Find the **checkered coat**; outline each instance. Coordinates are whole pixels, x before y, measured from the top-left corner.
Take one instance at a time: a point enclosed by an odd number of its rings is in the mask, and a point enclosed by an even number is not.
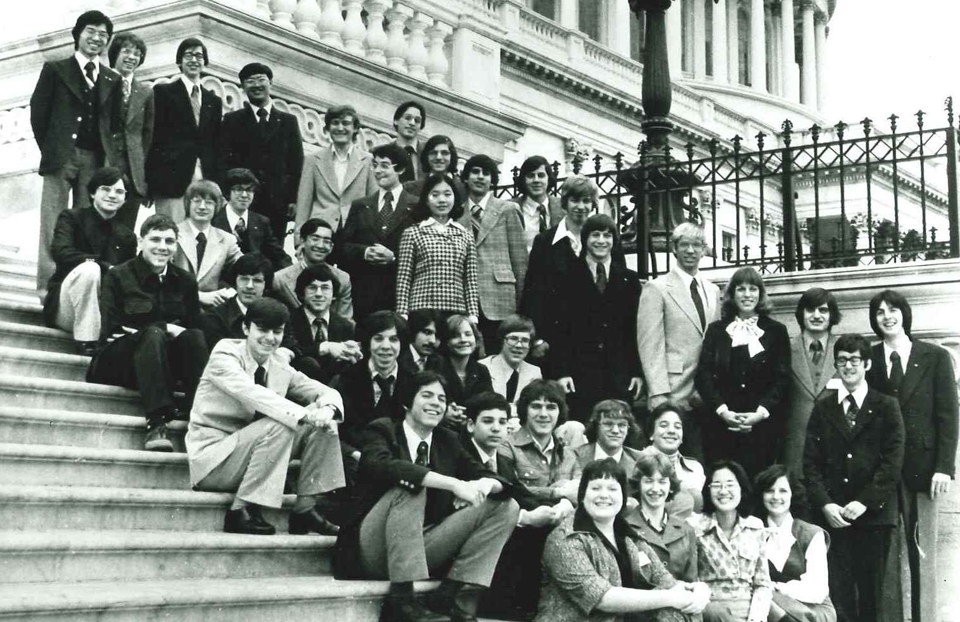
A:
[[[430,218],[409,228],[403,233],[400,244],[398,261],[396,310],[403,315],[412,310],[427,308],[479,316],[478,287],[478,264],[476,248],[471,232],[457,222],[451,221],[444,231]]]

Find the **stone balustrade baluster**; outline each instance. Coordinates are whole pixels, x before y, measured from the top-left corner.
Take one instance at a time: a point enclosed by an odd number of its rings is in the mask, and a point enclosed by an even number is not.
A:
[[[418,11],[407,23],[409,34],[407,43],[406,58],[409,76],[426,81],[427,79],[426,67],[430,59],[429,55],[425,46],[425,30],[434,24],[434,19]]]
[[[386,57],[384,51],[388,43],[388,39],[383,27],[384,13],[390,4],[387,0],[366,0],[364,5],[368,14],[368,21],[365,40],[366,48],[366,57],[370,60],[382,64],[386,64]]]
[[[269,21],[272,21],[272,13],[270,7],[270,0],[256,0],[256,6],[254,12],[254,14],[262,19]]]
[[[271,0],[269,5],[271,12],[272,18],[275,24],[285,28],[294,29],[294,25],[291,18],[297,7],[297,0]]]
[[[313,39],[318,39],[317,25],[321,18],[322,12],[316,0],[298,0],[297,8],[294,13],[294,21],[297,31]]]
[[[347,51],[360,56],[364,55],[364,40],[366,36],[366,30],[363,23],[361,15],[362,9],[362,0],[344,0],[343,2],[346,15],[342,36],[344,47]]]
[[[386,12],[386,17],[388,21],[388,41],[385,53],[387,61],[387,66],[396,71],[407,73],[406,54],[407,43],[404,34],[405,23],[413,16],[414,10],[398,2],[392,9]]]
[[[429,61],[427,67],[428,80],[432,84],[441,87],[447,87],[447,76],[450,65],[445,52],[445,39],[453,33],[453,27],[437,20],[431,28],[426,32],[429,42]]]
[[[340,0],[323,0],[323,9],[320,21],[318,27],[321,42],[333,47],[342,48],[343,46],[342,33],[345,25],[343,19]]]

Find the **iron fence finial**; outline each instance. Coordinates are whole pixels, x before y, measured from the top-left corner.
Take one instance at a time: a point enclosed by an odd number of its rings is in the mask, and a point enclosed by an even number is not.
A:
[[[743,139],[740,135],[735,135],[732,140],[734,147],[734,151],[738,153],[741,149],[741,143]]]
[[[944,102],[945,109],[947,113],[948,124],[951,128],[954,124],[953,96],[948,96]]]
[[[764,146],[765,138],[767,134],[761,131],[756,135],[757,144],[761,152]]]
[[[834,126],[839,139],[843,139],[845,131],[848,126],[844,121],[840,121]]]
[[[785,145],[789,147],[791,143],[791,135],[794,127],[792,121],[787,118],[781,125],[782,133],[782,137]]]
[[[602,157],[598,154],[596,154],[593,159],[595,167],[595,171],[598,175],[599,174],[601,166],[602,161]]]
[[[861,122],[865,136],[869,136],[872,130],[872,125],[873,121],[869,117],[865,117]]]
[[[810,127],[810,132],[813,142],[818,142],[821,130],[821,127],[815,123]]]
[[[894,113],[895,114],[891,114],[888,118],[890,122],[891,129],[895,134],[897,127],[897,121],[900,117]]]
[[[718,150],[719,144],[719,140],[713,137],[708,144],[708,148],[711,156],[716,156]]]
[[[916,116],[918,129],[923,129],[923,120],[926,114],[923,110],[918,110],[914,116]]]

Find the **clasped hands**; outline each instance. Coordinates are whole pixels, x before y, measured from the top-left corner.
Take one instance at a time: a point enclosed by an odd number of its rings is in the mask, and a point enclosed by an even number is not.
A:
[[[300,420],[330,434],[337,434],[338,430],[337,411],[332,405],[322,405],[315,402],[306,406],[304,410],[304,417]]]
[[[830,503],[825,505],[822,510],[829,525],[834,528],[844,528],[850,526],[852,522],[859,518],[867,509],[864,504],[856,500],[852,500],[844,506],[834,503]]]
[[[364,252],[364,260],[368,263],[375,265],[384,265],[392,263],[395,261],[395,255],[390,249],[381,244],[378,243],[366,248]]]
[[[702,582],[687,583],[685,582],[678,582],[671,590],[677,593],[678,600],[676,609],[685,614],[698,614],[702,612],[710,601],[711,593],[710,589],[706,583]]]
[[[748,412],[736,412],[728,409],[719,414],[727,426],[729,431],[743,433],[749,433],[755,425],[766,418],[761,413],[756,411]]]
[[[338,361],[344,361],[351,364],[357,362],[363,358],[361,347],[357,341],[353,340],[346,340],[341,342],[337,342],[325,341],[318,346],[318,354],[321,356],[329,356]]]
[[[481,478],[481,479],[469,481],[458,480],[452,490],[455,497],[453,504],[456,510],[471,506],[478,506],[483,503],[499,482],[489,478]]]

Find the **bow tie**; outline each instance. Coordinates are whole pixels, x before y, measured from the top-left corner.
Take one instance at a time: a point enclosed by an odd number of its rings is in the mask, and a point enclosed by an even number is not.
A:
[[[746,320],[737,317],[727,326],[726,331],[730,335],[732,342],[732,347],[736,347],[744,345],[751,345],[751,355],[754,346],[752,344],[759,345],[759,340],[765,332],[757,326],[758,317],[756,316]]]

